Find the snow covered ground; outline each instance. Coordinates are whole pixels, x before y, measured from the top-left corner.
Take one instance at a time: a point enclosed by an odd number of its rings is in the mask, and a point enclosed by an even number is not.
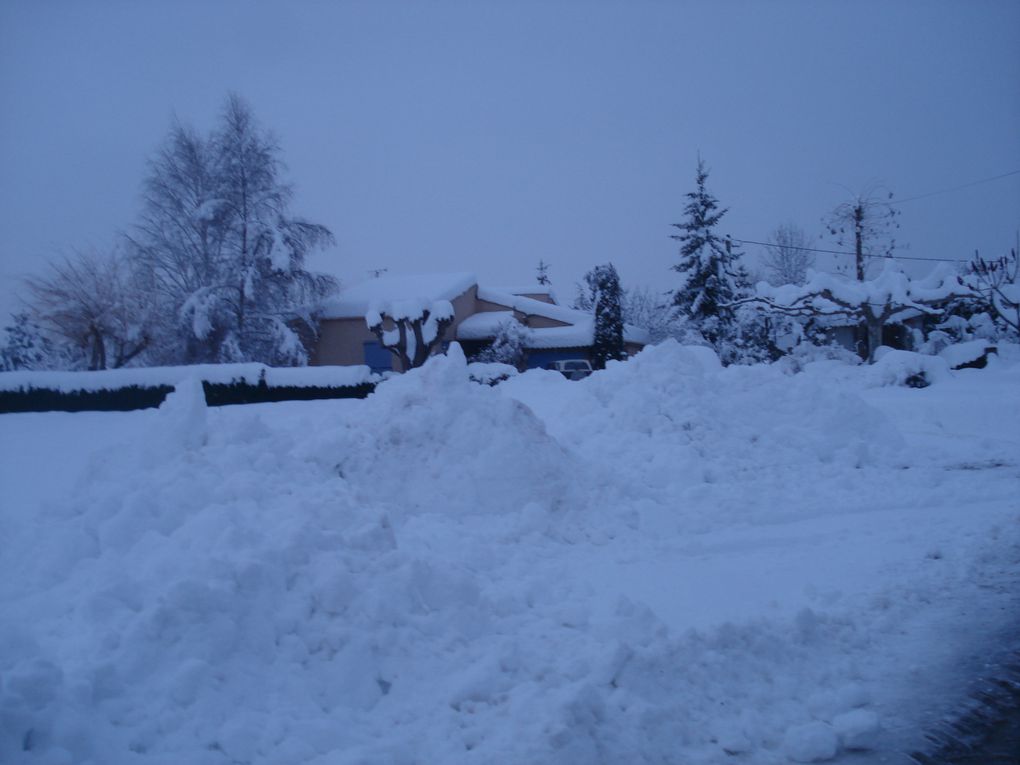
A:
[[[156,412],[4,415],[0,424],[0,763],[315,763],[785,763],[791,761],[900,762],[1015,632],[1020,596],[1020,363],[994,360],[986,370],[941,371],[929,389],[888,386],[889,370],[818,363],[795,375],[781,366],[720,369],[708,353],[667,343],[578,383],[538,369],[491,388],[471,382],[457,353],[382,384],[370,398],[206,409],[195,386],[184,385]]]

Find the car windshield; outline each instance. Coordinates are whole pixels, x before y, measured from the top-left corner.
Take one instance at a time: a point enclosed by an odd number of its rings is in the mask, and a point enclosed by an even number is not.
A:
[[[564,363],[564,368],[571,371],[578,370],[587,370],[588,367],[587,362],[581,361],[569,361]]]

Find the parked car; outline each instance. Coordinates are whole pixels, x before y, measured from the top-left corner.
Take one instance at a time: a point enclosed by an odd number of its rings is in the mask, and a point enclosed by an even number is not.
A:
[[[593,370],[590,362],[585,359],[570,359],[551,362],[544,367],[547,369],[559,372],[564,375],[567,379],[574,380],[580,380],[592,374]]]

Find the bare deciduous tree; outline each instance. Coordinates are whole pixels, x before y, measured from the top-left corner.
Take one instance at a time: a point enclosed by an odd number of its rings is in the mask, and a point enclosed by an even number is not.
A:
[[[444,333],[454,320],[453,306],[447,301],[435,301],[429,306],[415,306],[413,311],[406,305],[371,306],[366,315],[366,323],[378,340],[381,346],[397,357],[402,372],[422,366],[442,340]]]
[[[1015,334],[1020,334],[1020,284],[1017,279],[1020,274],[1020,262],[1017,249],[1013,248],[1009,254],[993,260],[986,260],[976,252],[969,266],[969,274],[968,283],[981,295],[982,301],[997,320]]]
[[[150,309],[126,259],[120,254],[77,253],[51,265],[46,273],[26,279],[31,314],[47,329],[63,339],[82,354],[89,370],[123,367],[147,349],[151,340]]]
[[[762,263],[768,274],[768,281],[775,286],[786,284],[802,285],[806,281],[808,269],[814,266],[815,258],[808,246],[808,240],[803,230],[792,223],[786,223],[777,227],[769,236],[769,243]]]

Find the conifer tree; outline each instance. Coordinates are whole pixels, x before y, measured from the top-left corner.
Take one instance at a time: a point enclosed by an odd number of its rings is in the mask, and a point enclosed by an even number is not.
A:
[[[0,350],[0,371],[49,369],[55,362],[58,367],[62,355],[31,316],[27,311],[21,311],[11,316],[13,323],[5,328],[6,342]]]
[[[716,227],[727,211],[706,188],[708,169],[699,157],[696,178],[696,190],[685,194],[689,201],[685,207],[685,221],[671,225],[682,232],[671,237],[681,243],[680,262],[672,267],[682,276],[682,284],[673,294],[673,302],[683,316],[718,350],[728,335],[733,319],[733,312],[726,307],[739,296],[737,281],[740,276],[738,260],[741,254],[734,251],[729,241],[716,233]]]
[[[540,260],[536,269],[537,275],[537,283],[543,286],[546,286],[550,284],[550,280],[548,274],[549,265],[540,259]]]
[[[622,313],[622,294],[618,275],[614,266],[610,263],[596,268],[593,272],[596,295],[594,309],[594,337],[592,353],[593,368],[600,369],[604,368],[608,360],[622,360],[625,356]]]

